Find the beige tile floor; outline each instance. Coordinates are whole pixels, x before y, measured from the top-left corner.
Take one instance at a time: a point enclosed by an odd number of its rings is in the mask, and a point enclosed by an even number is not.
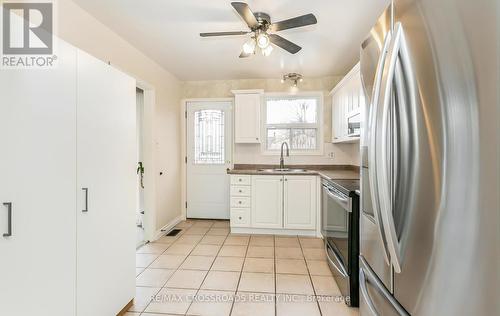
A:
[[[292,236],[288,237],[268,235],[238,235],[230,234],[229,223],[225,221],[189,220],[176,225],[183,230],[179,235],[172,237],[166,236],[137,250],[136,268],[136,295],[133,306],[125,316],[166,316],[170,315],[209,316],[249,316],[253,315],[266,316],[316,316],[347,316],[358,315],[358,309],[347,307],[339,298],[341,294],[328,267],[323,249],[322,239]]]

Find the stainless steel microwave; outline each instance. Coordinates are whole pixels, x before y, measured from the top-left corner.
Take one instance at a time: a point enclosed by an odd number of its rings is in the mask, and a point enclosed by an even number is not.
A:
[[[359,137],[361,132],[361,114],[362,113],[359,112],[349,115],[347,119],[348,137]]]

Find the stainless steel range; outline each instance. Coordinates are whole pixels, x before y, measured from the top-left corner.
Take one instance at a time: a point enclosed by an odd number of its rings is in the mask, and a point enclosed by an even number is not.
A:
[[[359,180],[322,180],[322,232],[325,242],[325,249],[329,265],[333,273],[334,277],[347,305],[352,306],[358,306],[358,281],[359,277],[358,272],[359,266],[358,262],[359,250],[359,195],[356,193],[359,189]]]

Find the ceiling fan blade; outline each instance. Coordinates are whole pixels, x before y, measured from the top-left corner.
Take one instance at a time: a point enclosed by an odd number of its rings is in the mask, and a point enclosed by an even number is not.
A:
[[[242,2],[232,2],[231,4],[233,7],[252,30],[258,27],[260,25],[255,17],[255,16],[246,3]]]
[[[274,32],[294,28],[315,24],[317,23],[317,21],[316,17],[312,14],[307,14],[305,15],[304,15],[289,19],[274,23],[271,26],[271,30]]]
[[[247,58],[251,56],[253,54],[246,53],[242,51],[240,55],[239,54],[239,58]]]
[[[274,44],[291,53],[292,54],[294,54],[298,52],[302,49],[301,47],[286,39],[276,34],[269,34],[270,41]]]
[[[233,32],[216,32],[200,33],[200,36],[203,37],[224,36],[239,35],[245,35],[251,32],[243,31],[235,31]]]

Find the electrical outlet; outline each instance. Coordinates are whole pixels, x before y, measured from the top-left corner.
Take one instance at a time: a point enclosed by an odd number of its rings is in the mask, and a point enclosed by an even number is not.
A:
[[[328,155],[329,158],[334,159],[335,155],[334,152],[329,152]]]

